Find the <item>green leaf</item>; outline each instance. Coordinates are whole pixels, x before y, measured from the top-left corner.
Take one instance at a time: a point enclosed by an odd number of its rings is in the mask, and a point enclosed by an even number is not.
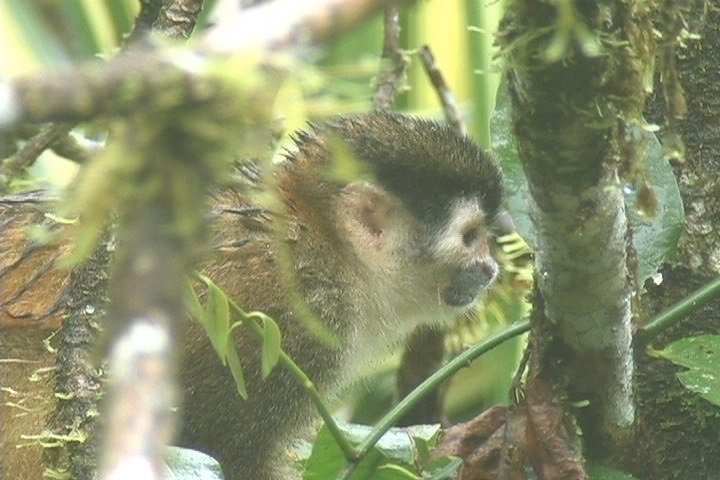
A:
[[[235,382],[238,393],[244,400],[248,398],[248,393],[241,363],[234,343],[232,343],[227,350],[226,357],[227,363]]]
[[[463,465],[463,460],[460,458],[450,456],[446,457],[442,457],[429,464],[425,470],[425,474],[423,478],[427,478],[429,480],[453,480],[458,478],[460,470]]]
[[[720,335],[699,335],[701,336],[683,338],[672,343],[663,350],[648,349],[650,355],[666,359],[678,365],[688,368],[688,370],[677,374],[679,381],[688,389],[698,394],[707,401],[720,406]]]
[[[197,294],[190,281],[186,281],[186,293],[185,297],[186,301],[186,307],[191,317],[197,321],[202,324],[205,322],[205,311],[197,295]]]
[[[384,456],[390,460],[407,464],[416,464],[417,442],[420,441],[426,444],[431,441],[435,440],[440,431],[440,425],[417,425],[405,428],[392,428],[381,438],[374,448],[378,449]]]
[[[636,478],[628,474],[602,465],[588,464],[588,468],[589,478],[592,480],[637,480]]]
[[[638,258],[638,274],[641,282],[655,273],[660,265],[674,256],[684,221],[684,210],[677,182],[669,163],[664,158],[661,146],[654,133],[638,128],[634,132],[639,142],[646,141],[648,146],[645,166],[648,182],[653,188],[659,204],[657,214],[653,219],[642,218],[636,210],[636,192],[627,188],[624,193],[630,227],[633,233],[633,242]],[[500,159],[503,168],[505,189],[507,193],[507,204],[518,231],[532,248],[537,248],[537,241],[529,207],[530,194],[518,152],[512,125],[511,105],[505,81],[498,89],[497,106],[492,118],[493,136],[493,150]]]
[[[206,315],[206,329],[212,343],[221,359],[225,362],[228,343],[232,341],[229,336],[230,322],[230,315],[228,298],[225,294],[213,281],[206,277],[202,277],[208,288],[208,301]]]
[[[678,373],[677,376],[681,383],[689,390],[699,394],[704,399],[720,407],[720,378],[717,371],[710,372],[706,370],[697,369]]]
[[[440,432],[440,425],[421,425],[406,428],[394,428],[388,431],[357,467],[351,477],[352,480],[405,479],[418,477],[407,477],[408,471],[413,475],[419,475],[414,466],[421,463],[418,457],[418,443],[435,444]],[[346,467],[346,460],[327,428],[323,427],[318,434],[310,456],[307,461],[304,478],[310,480],[323,480],[336,477]],[[359,446],[373,429],[368,426],[353,424],[338,421],[338,426],[353,446]]]
[[[221,467],[217,460],[205,454],[195,450],[177,447],[168,447],[166,451],[166,469],[163,480],[223,480],[224,478]]]
[[[346,461],[342,452],[327,428],[323,425],[315,440],[310,457],[306,460],[303,480],[324,480],[336,478],[345,467]],[[377,450],[371,450],[357,467],[350,480],[367,480],[371,479],[382,459]],[[347,424],[338,422],[343,432],[348,434],[350,442],[354,445],[358,445],[362,439],[369,431],[369,427],[361,434],[355,435],[351,432],[346,432]]]
[[[529,189],[517,148],[517,144],[512,124],[512,117],[511,104],[507,89],[507,83],[504,79],[498,88],[495,110],[491,116],[492,139],[492,149],[502,165],[507,207],[511,214],[518,232],[534,250],[537,245],[534,227],[530,214],[529,201]]]
[[[248,395],[244,374],[233,338],[230,323],[230,316],[229,301],[225,293],[209,277],[198,275],[199,279],[206,284],[208,292],[208,300],[207,311],[203,308],[190,282],[188,282],[188,292],[186,296],[190,313],[203,325],[213,346],[224,365],[228,366],[235,381],[238,393],[243,399],[247,399]],[[241,325],[241,321],[232,326]]]
[[[266,315],[261,315],[264,331],[262,356],[261,363],[262,376],[265,380],[270,374],[279,361],[281,350],[281,333],[275,321]]]
[[[652,186],[658,201],[657,213],[653,219],[647,219],[640,215],[636,207],[636,192],[630,189],[624,191],[625,199],[629,220],[633,233],[633,244],[638,256],[638,268],[639,280],[643,282],[655,273],[662,264],[675,256],[678,241],[683,230],[684,216],[684,209],[677,181],[670,165],[663,155],[663,149],[655,134],[638,128],[637,136],[648,142],[647,155],[645,166],[648,182]]]
[[[379,467],[377,473],[373,477],[373,479],[382,480],[420,480],[421,477],[406,468],[393,464],[388,464]]]
[[[41,65],[52,67],[56,67],[67,64],[70,60],[60,44],[47,27],[42,11],[35,2],[28,2],[24,0],[6,0],[0,3],[0,43],[4,54],[0,56],[0,70],[5,78],[21,73],[25,73],[34,68]]]

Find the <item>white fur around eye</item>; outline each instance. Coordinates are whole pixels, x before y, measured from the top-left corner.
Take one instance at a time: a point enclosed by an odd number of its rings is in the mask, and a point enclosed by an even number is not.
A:
[[[473,200],[458,200],[450,209],[448,220],[438,233],[434,247],[435,254],[439,257],[457,261],[463,264],[468,254],[468,248],[472,248],[475,242],[485,244],[485,221],[484,214],[478,202]],[[472,242],[468,241],[468,234],[473,235]]]

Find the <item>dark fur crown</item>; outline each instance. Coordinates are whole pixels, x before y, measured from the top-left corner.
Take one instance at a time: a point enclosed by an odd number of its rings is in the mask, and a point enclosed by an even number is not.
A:
[[[423,216],[444,216],[448,212],[437,211],[448,206],[447,200],[463,196],[480,198],[486,217],[491,221],[500,207],[503,198],[502,175],[496,161],[468,138],[459,135],[449,127],[432,121],[395,113],[379,112],[338,118],[312,126],[311,132],[299,132],[294,139],[301,152],[307,151],[310,143],[323,149],[324,157],[328,156],[327,148],[321,138],[326,132],[335,133],[349,145],[355,155],[370,168],[377,182],[403,199],[411,209]]]

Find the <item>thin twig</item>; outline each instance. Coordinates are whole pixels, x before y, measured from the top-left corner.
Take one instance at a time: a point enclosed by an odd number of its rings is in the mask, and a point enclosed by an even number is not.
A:
[[[377,85],[373,100],[375,110],[392,110],[398,95],[406,88],[406,71],[409,61],[400,48],[400,33],[399,10],[395,5],[385,8],[385,33],[382,57],[383,61],[383,66],[377,78]]]
[[[79,164],[86,162],[92,155],[100,150],[104,147],[105,142],[92,140],[84,137],[71,131],[69,134],[62,136],[50,146],[53,152],[67,159]]]
[[[173,39],[188,39],[193,31],[203,6],[203,0],[176,0],[171,2],[166,2],[160,10],[158,15],[152,26],[154,31],[162,32],[163,35]]]
[[[74,125],[70,123],[49,124],[42,128],[40,132],[30,139],[24,147],[14,155],[3,161],[0,169],[0,173],[3,177],[10,178],[32,165],[42,152],[67,135]]]
[[[426,72],[435,90],[442,105],[447,120],[458,133],[462,135],[467,135],[468,130],[453,94],[447,84],[442,73],[439,68],[432,53],[426,44],[419,49],[419,54]]]
[[[203,64],[230,54],[236,59],[245,58],[242,54],[263,49],[287,48],[311,41],[324,42],[348,30],[388,3],[385,0],[309,0],[301,2],[280,0],[246,10],[211,29],[200,39],[195,50],[175,51],[160,49],[130,52],[116,57],[103,64],[89,63],[50,77],[47,73],[15,79],[11,82],[0,82],[0,129],[9,129],[23,122],[61,120],[76,121],[92,119],[102,114],[121,114],[134,111],[141,105],[145,106],[154,93],[163,93],[165,98],[169,89],[176,89],[178,101],[190,104],[201,98],[213,96]],[[156,85],[158,70],[164,71],[160,86]],[[125,95],[136,93],[128,98],[117,94],[120,90]]]
[[[124,45],[132,45],[151,31],[154,23],[157,19],[160,11],[163,5],[163,0],[140,0],[140,10],[137,16],[132,30],[125,39]]]
[[[126,38],[123,47],[123,52],[152,29],[169,38],[187,39],[191,34],[203,5],[203,0],[178,0],[167,2],[160,0],[140,0],[141,8],[134,25],[133,30]],[[43,152],[49,148],[55,149],[57,153],[69,159],[82,163],[89,154],[88,150],[69,134],[75,126],[75,122],[62,122],[60,123],[47,125],[24,146],[20,152],[4,161],[0,170],[0,177],[11,178],[32,165]]]

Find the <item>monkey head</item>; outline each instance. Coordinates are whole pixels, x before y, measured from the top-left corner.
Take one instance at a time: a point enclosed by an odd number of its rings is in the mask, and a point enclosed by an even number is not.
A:
[[[305,196],[308,204],[321,205],[322,212],[315,211],[315,224],[321,214],[329,218],[325,229],[334,240],[332,250],[343,250],[342,261],[352,265],[346,270],[353,279],[358,314],[376,316],[394,331],[404,333],[420,323],[434,323],[451,318],[461,310],[473,304],[478,295],[491,284],[499,270],[489,248],[489,232],[503,198],[501,174],[496,162],[470,140],[435,122],[389,113],[375,113],[338,119],[321,125],[312,133],[299,135],[297,140],[299,151],[293,161],[312,163],[301,168],[327,169],[332,161],[328,139],[335,135],[344,141],[369,175],[367,179],[354,180],[344,184],[325,179],[321,173],[309,177],[314,179],[296,188],[293,197]],[[323,198],[333,198],[334,202],[322,203]]]

